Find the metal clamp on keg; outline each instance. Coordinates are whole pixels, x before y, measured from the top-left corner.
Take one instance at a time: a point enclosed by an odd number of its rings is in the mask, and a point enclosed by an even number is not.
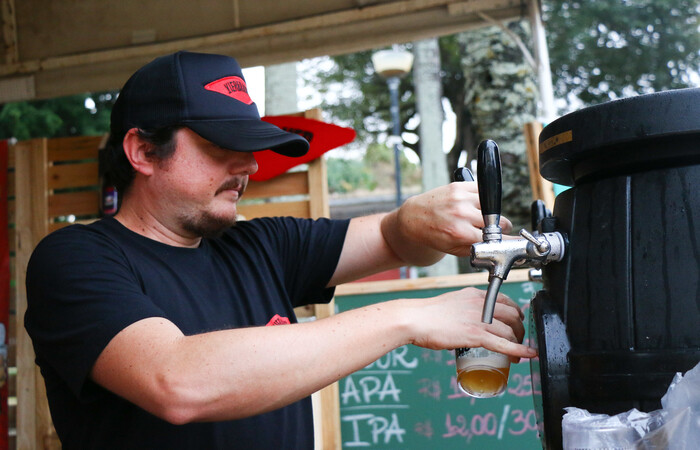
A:
[[[531,233],[524,229],[519,232],[523,239],[503,239],[500,225],[502,188],[500,156],[498,146],[493,140],[485,140],[480,143],[477,150],[477,179],[482,212],[485,225],[483,229],[483,242],[473,244],[471,250],[471,266],[489,269],[489,283],[481,319],[485,323],[491,323],[500,286],[507,277],[512,266],[529,266],[538,269],[552,261],[561,261],[564,256],[566,248],[566,238],[561,232],[541,232],[535,231]]]

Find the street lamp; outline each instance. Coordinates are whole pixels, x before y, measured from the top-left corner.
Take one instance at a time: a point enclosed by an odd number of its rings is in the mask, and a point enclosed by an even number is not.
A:
[[[376,73],[385,78],[390,92],[391,104],[390,110],[393,124],[393,142],[395,166],[396,196],[396,207],[400,206],[402,202],[401,188],[400,151],[399,144],[401,140],[400,136],[401,134],[399,112],[399,99],[398,90],[400,78],[410,71],[413,61],[413,54],[407,51],[395,49],[379,51],[373,54],[371,59]]]
[[[401,131],[399,112],[399,96],[398,91],[400,79],[402,77],[410,71],[413,61],[413,54],[407,51],[396,49],[378,51],[373,54],[371,59],[376,73],[386,79],[390,94],[391,102],[390,110],[393,124],[393,134],[392,138],[393,142],[395,169],[396,195],[396,206],[400,207],[402,202],[401,185],[400,153]],[[406,267],[400,267],[400,278],[407,278]]]

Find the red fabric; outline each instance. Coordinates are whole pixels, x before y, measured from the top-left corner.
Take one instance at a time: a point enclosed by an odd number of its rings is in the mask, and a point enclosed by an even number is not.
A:
[[[8,198],[7,194],[8,176],[8,141],[0,141],[0,324],[4,329],[4,341],[0,342],[4,351],[4,366],[0,367],[3,381],[0,390],[0,450],[8,449],[9,444],[8,425],[8,407],[7,358],[9,311],[10,281],[8,222]]]
[[[269,150],[260,151],[255,153],[255,158],[260,169],[249,178],[253,181],[264,181],[279,175],[298,165],[309,162],[319,157],[328,151],[351,142],[355,137],[355,131],[350,128],[342,127],[317,120],[294,116],[286,116],[266,116],[261,119],[275,125],[287,131],[301,135],[310,142],[310,148],[306,155],[297,158],[284,156]]]

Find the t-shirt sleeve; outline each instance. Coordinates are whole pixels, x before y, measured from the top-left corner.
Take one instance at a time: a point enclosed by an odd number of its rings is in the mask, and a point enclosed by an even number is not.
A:
[[[277,248],[285,279],[285,285],[294,307],[315,303],[326,303],[332,299],[335,289],[326,287],[334,273],[338,263],[347,231],[349,220],[333,220],[324,218],[315,220],[286,217],[267,220],[269,225],[273,223],[274,231],[271,237]]]
[[[74,226],[55,232],[40,242],[29,261],[26,280],[28,307],[25,316],[25,326],[32,340],[39,361],[47,365],[66,383],[76,396],[85,400],[84,388],[94,362],[113,337],[130,324],[147,317],[162,317],[163,313],[142,291],[138,280],[120,249],[107,237],[86,227]]]

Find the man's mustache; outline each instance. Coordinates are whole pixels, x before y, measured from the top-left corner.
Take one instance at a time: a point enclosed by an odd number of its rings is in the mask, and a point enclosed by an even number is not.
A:
[[[243,194],[247,186],[247,178],[241,178],[237,177],[232,179],[225,182],[219,187],[215,193],[217,195],[222,192],[228,190],[234,190],[238,191],[239,199]]]

